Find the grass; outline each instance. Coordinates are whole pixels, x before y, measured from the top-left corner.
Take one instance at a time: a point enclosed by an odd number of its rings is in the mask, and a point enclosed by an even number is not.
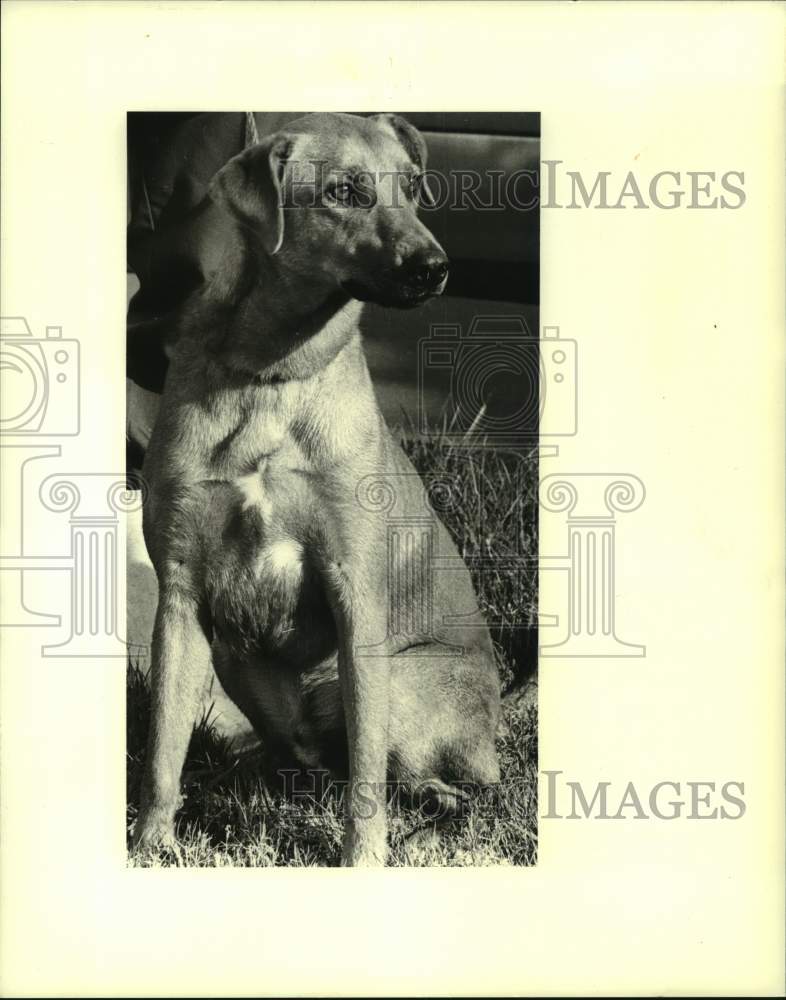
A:
[[[437,822],[393,792],[389,805],[390,865],[420,866],[532,865],[537,855],[537,713],[534,670],[537,581],[537,471],[535,454],[519,457],[490,450],[446,444],[444,433],[441,440],[410,438],[404,446],[429,489],[434,504],[468,565],[495,644],[504,688],[512,693],[505,701],[497,746],[502,774],[500,786],[478,792],[459,818]],[[316,795],[292,797],[280,782],[266,777],[264,747],[239,755],[206,718],[195,728],[183,774],[183,804],[178,816],[177,851],[130,854],[131,866],[221,867],[226,866],[323,866],[339,863],[342,833],[341,789],[331,784]],[[129,830],[136,817],[149,714],[149,690],[142,673],[131,663],[127,688],[127,777]],[[524,556],[519,566],[510,566],[511,556]]]

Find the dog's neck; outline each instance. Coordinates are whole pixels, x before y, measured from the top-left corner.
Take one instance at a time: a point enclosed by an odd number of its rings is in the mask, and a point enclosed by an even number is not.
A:
[[[296,296],[287,294],[286,283],[277,275],[267,275],[256,281],[250,291],[239,304],[230,326],[220,343],[214,345],[216,356],[222,363],[254,375],[258,382],[300,380],[310,377],[327,367],[343,348],[358,337],[362,304],[340,291],[327,291],[321,297],[304,295],[299,302]]]
[[[287,266],[286,255],[272,256],[264,251],[257,235],[238,224],[227,226],[225,214],[223,224],[211,230],[220,238],[210,247],[214,263],[208,270],[205,292],[197,308],[201,314],[207,305],[207,315],[198,315],[194,324],[207,361],[231,371],[234,377],[262,383],[307,379],[321,371],[351,342],[357,342],[362,304],[318,275],[305,276]]]

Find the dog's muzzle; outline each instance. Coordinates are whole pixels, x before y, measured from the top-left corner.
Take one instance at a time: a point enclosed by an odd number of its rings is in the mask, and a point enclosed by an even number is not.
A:
[[[344,282],[342,286],[347,293],[360,300],[397,308],[411,308],[419,305],[429,298],[442,292],[447,281],[449,266],[449,261],[442,250],[431,250],[411,255],[398,267],[381,273],[374,283],[366,283],[353,280]]]

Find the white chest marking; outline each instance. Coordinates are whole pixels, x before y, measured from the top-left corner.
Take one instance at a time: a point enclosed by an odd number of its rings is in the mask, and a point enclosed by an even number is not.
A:
[[[269,520],[272,514],[272,502],[265,489],[263,474],[266,462],[263,458],[257,470],[244,476],[238,477],[233,484],[239,489],[243,497],[242,510],[257,509],[264,522]]]
[[[302,573],[302,547],[296,540],[286,539],[274,543],[262,551],[259,562],[259,570],[275,575],[278,579],[290,583],[296,583],[300,580]]]

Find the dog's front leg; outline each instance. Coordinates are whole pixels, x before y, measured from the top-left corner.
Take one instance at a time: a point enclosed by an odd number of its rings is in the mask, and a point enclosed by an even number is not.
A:
[[[138,845],[170,844],[174,838],[174,817],[180,802],[180,779],[184,761],[210,663],[210,648],[207,625],[194,599],[186,590],[164,584],[161,589],[152,646],[151,689],[152,698],[149,736],[139,815],[134,832],[134,842]]]
[[[387,852],[386,790],[389,712],[390,659],[379,648],[380,637],[372,609],[377,606],[384,607],[373,586],[360,575],[349,575],[336,564],[329,568],[329,590],[339,638],[339,673],[347,730],[349,757],[349,781],[345,806],[345,837],[341,864],[347,866],[384,866]]]

